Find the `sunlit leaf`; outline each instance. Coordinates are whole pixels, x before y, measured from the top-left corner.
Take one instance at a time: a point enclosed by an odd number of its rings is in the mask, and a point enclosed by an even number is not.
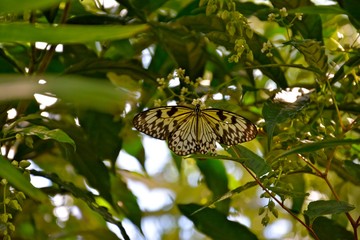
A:
[[[42,42],[58,44],[59,43],[84,43],[93,41],[112,40],[129,38],[140,32],[144,31],[148,29],[148,25],[134,25],[130,26],[112,25],[91,25],[93,26],[85,25],[65,25],[53,26],[46,24],[36,24],[14,23],[0,23],[0,42]]]
[[[128,92],[122,89],[117,89],[107,81],[97,80],[76,76],[56,77],[52,75],[49,76],[37,77],[38,80],[42,79],[46,79],[47,83],[43,85],[38,84],[37,81],[32,81],[28,78],[15,75],[6,75],[1,77],[0,86],[0,101],[8,101],[17,100],[32,99],[35,93],[41,93],[45,95],[52,93],[59,98],[76,104],[86,109],[91,109],[107,113],[112,113],[119,112],[124,105],[126,100],[130,100],[135,98],[134,93]]]
[[[75,150],[76,146],[75,143],[65,132],[60,129],[54,129],[50,130],[47,128],[43,126],[37,126],[33,125],[35,126],[30,126],[22,129],[17,132],[21,132],[27,135],[33,135],[38,137],[43,140],[54,140],[63,143],[67,143],[71,144],[74,148]]]

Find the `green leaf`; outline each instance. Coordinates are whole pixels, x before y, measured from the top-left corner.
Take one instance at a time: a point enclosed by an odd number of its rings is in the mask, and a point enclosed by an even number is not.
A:
[[[359,54],[355,54],[357,55],[351,57],[340,67],[338,71],[336,71],[336,72],[331,80],[331,84],[333,84],[343,79],[348,73],[352,71],[360,65],[360,56]]]
[[[90,111],[81,112],[79,115],[79,121],[81,125],[85,131],[88,137],[89,143],[93,149],[101,159],[109,159],[112,163],[114,167],[114,165],[121,149],[122,143],[121,139],[119,137],[119,133],[124,125],[121,120],[116,122],[113,115],[89,110]]]
[[[312,227],[315,232],[319,238],[319,239],[324,240],[336,240],[345,239],[343,240],[350,239],[354,239],[354,237],[353,233],[349,231],[343,226],[337,223],[333,220],[325,217],[320,216],[314,220]]]
[[[289,195],[292,196],[292,202],[291,211],[297,214],[301,212],[305,200],[305,196],[307,196],[306,189],[305,179],[304,174],[293,174],[282,177],[281,176],[282,181],[283,181],[289,184],[293,187],[293,192],[298,193],[297,195]]]
[[[311,39],[307,39],[305,40],[292,40],[282,44],[287,45],[291,45],[295,47],[297,49],[303,54],[306,61],[309,65],[311,67],[315,69],[317,69],[317,73],[319,73],[324,78],[326,74],[328,69],[328,60],[324,47],[320,45],[320,42]]]
[[[295,32],[299,32],[303,39],[314,39],[318,41],[323,41],[322,31],[323,33],[322,26],[322,22],[321,18],[318,13],[314,14],[304,14],[301,21],[295,20],[294,22],[294,15],[290,14],[286,17],[287,24],[291,25],[291,30]],[[290,1],[276,0],[271,0],[271,2],[275,8],[280,9],[284,7],[288,11],[292,13],[301,13],[301,7],[312,7],[315,5],[309,0]]]
[[[291,13],[295,14],[295,13],[314,14],[332,14],[336,15],[341,14],[346,14],[346,11],[345,11],[338,6],[334,5],[324,6],[326,5],[312,5],[314,6],[309,6],[297,7],[299,8],[289,10],[288,12]]]
[[[97,197],[87,190],[82,189],[76,186],[73,182],[65,181],[56,174],[33,170],[31,170],[31,174],[49,179],[54,183],[61,188],[61,190],[72,194],[76,198],[80,199],[87,204],[90,209],[98,214],[106,221],[113,224],[117,226],[124,237],[124,239],[129,239],[123,227],[121,222],[112,215],[107,208],[102,205],[98,205],[100,204],[96,201],[102,202],[102,199],[96,199]],[[91,226],[94,223],[90,223]],[[86,213],[84,213],[87,217]],[[69,231],[72,232],[74,231]],[[102,235],[105,236],[107,235]]]
[[[134,93],[122,89],[116,88],[107,81],[101,80],[96,81],[92,78],[81,77],[72,75],[72,76],[67,75],[66,77],[56,77],[52,75],[48,75],[37,78],[47,80],[47,83],[43,85],[38,84],[37,82],[18,75],[2,75],[0,81],[0,101],[7,101],[25,99],[33,99],[34,94],[37,93],[47,95],[52,92],[57,97],[83,108],[96,110],[100,112],[110,113],[114,114],[120,111],[120,106],[124,106],[126,101],[130,99],[135,99]]]
[[[304,144],[300,144],[302,145],[298,146],[286,151],[284,151],[272,159],[278,159],[292,154],[297,153],[311,152],[324,148],[332,148],[343,145],[358,144],[360,143],[360,139],[343,139],[337,140],[339,139],[335,139],[333,140],[326,140],[319,142]]]
[[[83,175],[87,180],[90,186],[98,190],[101,196],[110,203],[113,204],[113,200],[110,191],[111,186],[110,183],[110,176],[108,170],[103,162],[104,159],[100,158],[97,151],[93,148],[84,131],[80,128],[76,126],[70,126],[63,124],[60,122],[51,122],[48,124],[58,127],[62,127],[76,143],[76,152],[66,146],[62,146],[63,153],[68,161],[72,164],[79,174]]]
[[[233,49],[234,45],[226,33],[226,25],[222,19],[216,16],[207,16],[202,14],[198,15],[184,16],[177,21],[191,29],[199,31],[204,32],[208,38],[216,44],[224,46],[228,49]],[[268,58],[265,54],[261,52],[262,47],[264,42],[267,42],[267,39],[259,35],[254,33],[251,39],[247,39],[247,43],[256,58],[256,65],[254,68],[260,69],[264,74],[277,83],[280,87],[285,88],[288,86],[283,70],[279,67],[275,66],[270,67],[261,67],[262,65],[273,64],[277,64],[272,58]],[[199,52],[194,51],[189,57],[190,57],[188,61],[192,60],[192,66],[200,62],[201,56]],[[276,49],[273,49],[274,55],[281,57],[279,53]],[[249,70],[249,74],[252,75],[250,68]],[[188,49],[187,51],[192,51],[192,49]],[[181,57],[180,51],[178,51]],[[209,57],[206,54],[205,57]]]
[[[310,223],[311,223],[318,217],[323,215],[334,214],[342,213],[351,211],[351,210],[355,209],[355,207],[346,202],[333,200],[326,200],[328,201],[323,200],[319,200],[319,201],[310,202],[306,211],[304,211],[304,214],[309,217]]]
[[[231,153],[233,157],[237,156],[239,158],[235,158],[232,160],[242,163],[250,169],[255,173],[257,177],[260,177],[265,174],[271,171],[271,168],[269,164],[262,158],[248,149],[240,145],[236,145],[231,148],[234,149],[234,153]]]
[[[122,149],[123,150],[124,150],[129,154],[137,159],[143,168],[144,170],[145,168],[145,162],[146,158],[145,155],[145,151],[142,143],[141,138],[138,133],[127,128],[125,128],[121,133],[121,137],[123,142]]]
[[[181,28],[171,28],[159,27],[158,32],[159,30],[160,39],[163,40],[162,36],[166,36],[166,41],[162,42],[178,65],[185,69],[188,73],[191,79],[196,79],[202,73],[205,64],[207,60],[207,54],[205,50],[206,41],[202,38],[194,35],[189,34],[189,32]]]
[[[34,10],[38,9],[42,9],[50,7],[60,3],[62,1],[60,0],[32,0],[28,1],[24,0],[1,0],[0,3],[0,8],[2,13],[7,12],[16,13],[20,13],[26,11]]]
[[[279,187],[271,187],[271,186],[267,188],[272,191],[278,195],[283,199],[281,200],[285,200],[286,197],[297,198],[305,198],[303,197],[310,195],[304,192],[298,192],[292,189],[286,189]]]
[[[213,198],[217,198],[223,195],[229,191],[228,184],[228,180],[226,170],[223,164],[223,162],[215,159],[209,159],[205,161],[203,160],[197,160],[197,164],[201,172],[204,176],[207,187],[213,192]],[[230,201],[221,201],[216,204],[216,208],[223,213],[226,214],[228,213]]]
[[[354,178],[356,182],[360,182],[360,164],[354,163],[354,162],[349,160],[345,160],[344,163],[344,167],[349,174]]]
[[[347,11],[347,14],[351,22],[354,26],[357,30],[358,29],[360,28],[360,14],[358,10],[360,6],[360,2],[356,0],[348,0],[346,1],[340,1],[338,2],[340,6],[341,7]]]
[[[6,179],[12,186],[21,191],[32,198],[43,203],[49,202],[48,201],[48,196],[38,189],[33,186],[26,177],[9,162],[9,160],[0,155],[0,177]]]
[[[130,38],[136,34],[147,30],[149,26],[145,24],[139,25],[124,26],[118,25],[60,25],[56,26],[45,24],[8,23],[0,23],[0,42],[43,42],[56,44],[63,43],[84,43],[98,41],[123,39]]]
[[[281,123],[289,119],[293,116],[295,115],[293,110],[292,112],[291,104],[282,102],[276,103],[268,101],[264,103],[263,109],[262,113],[264,117],[266,125],[265,126],[266,131],[269,139],[272,139],[274,130],[277,124]]]
[[[217,211],[218,210],[208,208],[194,214],[193,213],[197,210],[203,206],[192,204],[188,204],[186,205],[178,205],[178,207],[182,213],[187,217],[195,224],[196,228],[205,234],[213,239],[240,239],[253,240],[258,239],[255,234],[251,232],[248,228],[241,224],[237,222],[229,221],[226,215]]]
[[[262,113],[264,117],[265,121],[265,129],[268,135],[268,148],[270,149],[273,136],[275,129],[276,125],[291,119],[303,108],[307,101],[307,97],[303,97],[294,103],[278,102],[273,102],[269,101],[265,102],[263,108]]]
[[[123,212],[125,216],[131,220],[140,230],[141,228],[141,220],[142,214],[141,210],[138,205],[136,197],[133,194],[128,188],[126,184],[121,178],[121,176],[117,176],[111,175],[111,190],[113,198],[115,203],[119,203],[120,202],[122,204],[116,204],[116,209],[119,208]]]
[[[76,146],[75,143],[65,132],[60,129],[54,129],[50,130],[46,127],[42,126],[33,126],[35,125],[17,130],[17,132],[22,133],[26,135],[33,135],[38,137],[43,140],[54,140],[62,143],[66,143],[71,144],[74,148],[75,150]]]
[[[262,71],[262,73],[271,79],[277,84],[279,88],[283,88],[284,89],[288,87],[288,83],[284,73],[283,69],[277,66],[278,63],[272,58],[267,57],[262,51],[263,44],[269,40],[262,36],[254,33],[251,39],[247,40],[247,42],[256,59],[254,67]],[[281,55],[278,50],[274,48],[272,51],[275,57],[281,58]],[[251,77],[252,73],[252,69],[248,69],[248,73]],[[261,67],[264,65],[269,65],[273,65],[270,67]]]
[[[194,212],[193,214],[195,214],[200,211],[211,206],[213,206],[212,205],[230,198],[235,195],[240,193],[252,187],[257,186],[257,182],[256,181],[252,181],[247,183],[228,192],[208,203]]]

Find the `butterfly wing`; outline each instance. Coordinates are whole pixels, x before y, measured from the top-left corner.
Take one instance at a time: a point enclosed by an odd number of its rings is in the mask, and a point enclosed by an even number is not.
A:
[[[182,156],[198,152],[202,154],[205,154],[209,152],[215,152],[216,146],[216,142],[217,136],[210,126],[206,120],[201,117],[201,114],[197,115],[197,114],[194,110],[193,113],[185,120],[182,123],[174,132],[170,133],[168,140],[169,147],[172,151],[178,155]]]
[[[207,118],[204,118],[202,114],[200,114],[198,122],[198,147],[198,152],[205,154],[209,152],[211,153],[215,153],[216,149],[216,141],[220,141],[215,131],[206,119]]]
[[[255,125],[249,120],[243,117],[232,112],[219,109],[206,109],[201,112],[203,117],[215,132],[218,138],[218,142],[229,146],[238,144],[239,143],[249,141],[255,138],[257,134],[257,130]]]
[[[194,109],[182,106],[169,106],[165,107],[153,108],[138,114],[133,118],[133,123],[136,129],[152,137],[164,140],[168,140],[169,148],[175,153],[182,156],[198,152],[204,154],[211,152],[215,152],[217,142],[230,146],[243,142],[249,141],[256,137],[257,133],[256,126],[250,121],[243,117],[231,112],[219,109],[210,109],[200,110],[198,106]]]
[[[184,120],[178,128],[172,132],[170,134],[168,138],[168,143],[169,147],[172,151],[178,155],[182,156],[197,152],[198,147],[197,140],[197,135],[196,114],[193,110],[191,114],[185,119]]]
[[[168,139],[171,132],[183,125],[183,122],[195,111],[191,108],[179,106],[167,106],[165,107],[161,107],[153,108],[138,114],[134,117],[133,122],[134,127],[141,132],[158,139],[164,140]]]

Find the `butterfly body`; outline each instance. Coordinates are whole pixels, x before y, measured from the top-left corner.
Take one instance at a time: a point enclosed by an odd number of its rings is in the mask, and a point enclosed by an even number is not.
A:
[[[169,106],[153,108],[140,113],[135,116],[133,120],[133,124],[137,130],[155,138],[168,141],[169,148],[175,153],[182,156],[194,153],[198,153],[205,154],[211,152],[215,152],[216,148],[216,142],[230,146],[243,142],[249,141],[256,137],[257,131],[256,127],[252,122],[241,116],[229,111],[218,109],[201,109],[201,104],[196,104],[194,108],[183,106]]]

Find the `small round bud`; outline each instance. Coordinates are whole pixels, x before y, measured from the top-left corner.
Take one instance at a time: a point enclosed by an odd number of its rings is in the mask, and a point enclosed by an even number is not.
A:
[[[21,160],[19,164],[20,167],[24,169],[30,166],[31,164],[31,162],[27,160]]]

